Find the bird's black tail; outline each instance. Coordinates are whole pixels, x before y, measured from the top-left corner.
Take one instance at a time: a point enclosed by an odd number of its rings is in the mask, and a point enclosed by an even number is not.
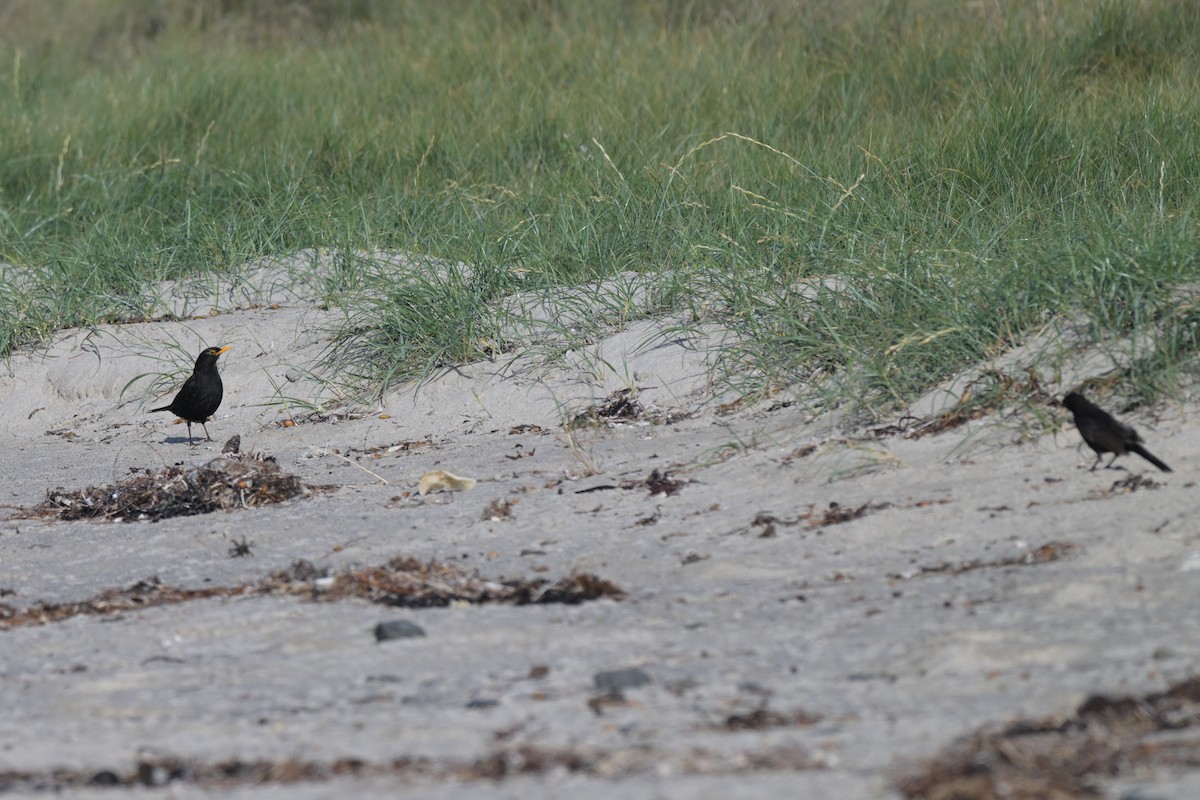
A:
[[[165,407],[155,408],[149,410],[149,413],[164,411],[171,411],[170,405]]]
[[[1161,470],[1165,472],[1170,472],[1174,471],[1170,467],[1139,444],[1132,444],[1127,448],[1132,452],[1136,453]]]

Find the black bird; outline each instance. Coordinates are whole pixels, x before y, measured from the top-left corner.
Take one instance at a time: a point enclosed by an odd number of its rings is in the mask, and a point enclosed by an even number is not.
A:
[[[1091,468],[1092,472],[1100,462],[1103,454],[1109,451],[1113,456],[1106,468],[1111,468],[1116,457],[1132,452],[1139,455],[1164,472],[1172,472],[1171,468],[1143,447],[1141,437],[1133,428],[1123,424],[1076,392],[1071,392],[1063,400],[1063,405],[1073,413],[1074,422],[1084,440],[1098,455]]]
[[[171,404],[150,410],[151,412],[168,411],[187,421],[189,444],[193,444],[191,429],[192,422],[201,424],[207,440],[212,442],[205,425],[208,418],[218,409],[223,397],[223,384],[216,368],[217,360],[221,354],[229,350],[230,346],[206,348],[197,358],[193,372],[183,384]]]

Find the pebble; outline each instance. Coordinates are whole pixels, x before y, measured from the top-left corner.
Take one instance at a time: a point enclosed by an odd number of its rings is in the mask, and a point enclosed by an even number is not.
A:
[[[651,683],[652,679],[647,673],[639,668],[622,669],[598,672],[593,676],[596,688],[603,691],[618,692],[625,689],[635,688]]]
[[[499,700],[488,698],[476,698],[478,699],[473,699],[466,704],[466,708],[471,709],[483,709],[495,707],[499,705]]]
[[[88,785],[95,786],[103,786],[107,787],[120,785],[121,780],[117,773],[111,770],[102,770],[95,773],[88,782]]]
[[[407,620],[393,620],[386,622],[382,622],[376,625],[374,629],[375,638],[379,642],[396,639],[423,637],[427,634],[420,626]]]

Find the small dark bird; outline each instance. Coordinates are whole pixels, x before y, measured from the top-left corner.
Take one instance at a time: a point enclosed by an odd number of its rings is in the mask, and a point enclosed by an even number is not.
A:
[[[1164,472],[1172,472],[1171,468],[1143,447],[1141,437],[1133,428],[1123,424],[1076,392],[1071,392],[1063,400],[1063,405],[1073,413],[1074,422],[1084,440],[1098,455],[1091,468],[1092,472],[1100,462],[1103,454],[1107,452],[1114,455],[1106,468],[1111,468],[1116,457],[1132,452],[1139,455]]]
[[[150,409],[151,412],[168,411],[187,421],[189,444],[193,444],[191,429],[192,422],[201,424],[207,440],[212,442],[205,425],[208,418],[218,409],[223,397],[223,385],[216,367],[218,357],[231,348],[230,346],[206,348],[197,358],[193,372],[183,384],[171,404],[158,408]]]

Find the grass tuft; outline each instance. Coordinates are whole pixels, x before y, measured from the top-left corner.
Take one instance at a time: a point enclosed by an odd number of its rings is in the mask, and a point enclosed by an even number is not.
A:
[[[726,378],[747,391],[788,385],[814,402],[903,402],[964,367],[1007,349],[1048,318],[1086,316],[1096,338],[1159,341],[1124,365],[1145,397],[1184,392],[1195,373],[1195,341],[1172,287],[1196,281],[1200,98],[1196,92],[1200,6],[1183,0],[948,5],[930,0],[878,5],[788,1],[600,4],[523,0],[495,8],[459,0],[441,3],[304,0],[300,2],[13,0],[0,11],[0,261],[0,353],[43,340],[59,328],[142,318],[156,282],[231,270],[256,258],[318,248],[347,253],[405,253],[406,265],[347,256],[330,282],[328,299],[347,312],[331,355],[345,382],[380,390],[451,364],[487,356],[513,327],[511,298],[520,293],[585,297],[617,276],[636,274],[657,287],[654,303],[629,310],[628,318],[661,313],[724,326],[736,335],[722,359]],[[518,347],[574,328],[554,319],[532,319]],[[595,317],[611,320],[622,301],[593,292]]]

